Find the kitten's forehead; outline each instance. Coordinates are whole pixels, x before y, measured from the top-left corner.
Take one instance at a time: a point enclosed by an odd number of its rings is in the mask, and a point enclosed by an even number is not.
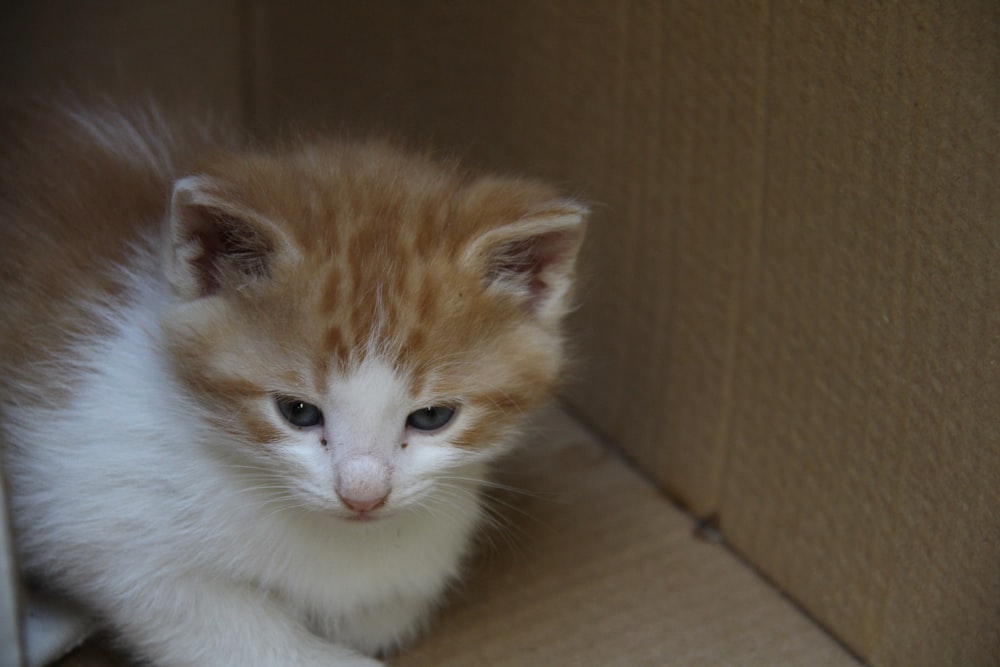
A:
[[[378,357],[397,367],[415,367],[420,359],[445,353],[442,347],[455,346],[461,338],[459,329],[445,330],[446,323],[463,319],[465,328],[472,323],[468,317],[469,306],[480,288],[475,276],[465,273],[446,253],[434,258],[423,259],[412,250],[400,248],[389,258],[376,249],[357,247],[351,252],[337,253],[327,258],[312,275],[316,276],[316,300],[312,310],[321,328],[318,341],[320,358],[331,360],[342,371],[372,357]]]

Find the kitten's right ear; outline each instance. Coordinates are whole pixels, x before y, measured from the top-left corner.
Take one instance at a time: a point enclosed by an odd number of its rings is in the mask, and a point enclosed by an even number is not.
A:
[[[541,321],[556,322],[564,313],[568,306],[567,299],[572,286],[575,261],[582,241],[587,208],[573,200],[552,200],[540,206],[520,219],[494,228],[476,238],[466,251],[465,261],[484,275],[485,282],[491,289],[508,294],[521,301],[528,311]]]
[[[184,298],[193,299],[210,296],[226,289],[241,289],[269,275],[273,256],[285,244],[283,235],[273,222],[249,208],[240,204],[227,195],[222,184],[207,176],[190,176],[178,180],[173,187],[170,217],[170,256],[168,260],[168,277],[176,292]]]

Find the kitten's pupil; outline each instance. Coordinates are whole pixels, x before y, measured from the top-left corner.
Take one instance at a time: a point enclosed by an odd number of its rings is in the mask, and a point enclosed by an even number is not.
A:
[[[317,425],[321,423],[323,418],[322,413],[318,407],[298,399],[286,397],[277,397],[276,402],[279,410],[286,420],[291,424],[298,427],[308,427]]]
[[[443,427],[451,420],[455,413],[453,408],[442,406],[432,406],[412,412],[407,418],[407,424],[411,427],[423,431],[434,431]]]

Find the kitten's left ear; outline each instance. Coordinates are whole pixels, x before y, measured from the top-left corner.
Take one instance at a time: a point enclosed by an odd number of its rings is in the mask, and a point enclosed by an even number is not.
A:
[[[548,203],[521,219],[493,229],[476,238],[468,248],[465,256],[465,260],[484,273],[488,288],[509,293],[519,299],[529,311],[539,319],[548,322],[555,321],[564,314],[573,282],[575,261],[583,238],[584,224],[588,208],[572,200],[555,200]]]

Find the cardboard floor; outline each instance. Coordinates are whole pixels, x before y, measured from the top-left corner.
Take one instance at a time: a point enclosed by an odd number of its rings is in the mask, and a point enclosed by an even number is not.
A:
[[[490,531],[465,581],[423,640],[390,662],[394,667],[662,666],[691,667],[805,665],[816,667],[856,666],[861,664],[781,595],[697,526],[618,456],[558,409],[542,413],[525,449],[509,460],[499,480],[525,491],[496,494],[493,503],[508,524],[504,531]],[[124,663],[90,645],[63,660],[58,667],[116,667]]]

